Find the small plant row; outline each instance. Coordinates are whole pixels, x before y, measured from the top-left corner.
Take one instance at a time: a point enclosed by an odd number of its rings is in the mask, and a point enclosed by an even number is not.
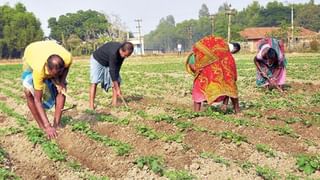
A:
[[[250,169],[254,168],[257,176],[259,176],[264,179],[269,180],[278,179],[282,179],[279,174],[276,170],[267,166],[262,166],[246,161],[247,162],[232,161],[224,159],[224,158],[213,153],[207,152],[202,152],[200,155],[200,157],[213,160],[215,163],[219,163],[224,165],[227,167],[229,167],[231,162],[233,162],[244,170],[244,172],[248,173]],[[290,174],[288,174],[285,179],[301,179],[301,177]]]
[[[137,158],[134,163],[136,164],[138,168],[142,169],[145,166],[150,170],[160,176],[164,176],[171,180],[190,180],[195,179],[197,178],[184,170],[167,170],[165,163],[162,157],[158,156],[143,156]]]
[[[43,150],[48,156],[51,159],[55,161],[65,161],[66,157],[65,152],[61,151],[56,143],[52,141],[47,140],[47,139],[44,134],[43,131],[29,124],[27,120],[21,115],[17,113],[12,109],[11,109],[4,104],[6,103],[0,102],[0,109],[9,116],[15,118],[15,119],[17,123],[21,128],[21,132],[22,130],[26,135],[29,141],[35,144],[40,144]]]
[[[36,144],[40,144],[40,145],[42,149],[49,158],[54,161],[66,162],[68,166],[77,171],[82,170],[79,164],[76,169],[72,166],[78,163],[72,162],[72,163],[67,161],[67,156],[66,152],[65,152],[59,148],[57,144],[53,141],[48,140],[45,136],[42,130],[31,125],[28,122],[23,116],[17,113],[12,109],[8,107],[5,103],[1,102],[0,103],[0,110],[9,116],[15,118],[17,124],[21,127],[17,128],[10,128],[4,129],[3,133],[4,132],[7,133],[14,134],[22,132],[26,135],[28,140],[33,143]],[[109,179],[106,177],[97,177],[88,173],[86,173],[83,175],[85,179],[102,179],[100,180]],[[65,121],[68,121],[68,118],[64,118],[61,120]]]
[[[136,128],[136,130],[138,133],[139,134],[146,137],[151,140],[160,139],[166,142],[173,142],[182,143],[183,139],[183,134],[179,133],[174,134],[170,135],[166,134],[167,133],[157,132],[156,130],[145,125],[137,125]]]
[[[18,95],[14,93],[10,91],[10,90],[6,88],[0,87],[0,92],[7,96],[12,98],[19,103],[22,103],[23,101],[23,99],[18,96],[16,96]]]
[[[0,136],[7,136],[20,133],[23,132],[20,128],[12,127],[8,127],[10,128],[0,128]]]
[[[197,126],[190,122],[182,121],[178,121],[172,117],[168,115],[158,115],[154,117],[154,119],[156,122],[163,121],[168,122],[166,123],[172,124],[178,127],[182,131],[187,130],[185,129],[191,128],[196,131],[209,133],[208,134],[210,135],[217,136],[221,138],[222,140],[226,140],[236,144],[237,145],[241,145],[242,142],[246,142],[248,143],[247,137],[243,136],[233,132],[229,131],[216,132],[209,130],[206,128]]]
[[[90,124],[88,122],[82,121],[72,122],[72,131],[76,131],[81,132],[85,134],[90,138],[94,140],[102,143],[107,146],[112,147],[117,154],[118,156],[128,155],[133,148],[130,144],[124,143],[120,141],[111,139],[111,138],[101,135],[90,128]]]
[[[20,180],[21,178],[17,176],[14,172],[10,171],[6,166],[6,162],[8,159],[8,154],[1,146],[0,149],[0,179],[3,180],[1,179],[6,180],[4,179],[13,180]]]
[[[103,122],[107,122],[118,125],[128,125],[130,123],[129,119],[126,118],[122,119],[117,118],[111,115],[100,114],[94,111],[88,109],[84,111],[86,112],[84,113],[90,114],[88,115],[93,115],[95,116],[97,121]]]
[[[252,121],[244,119],[240,119],[234,118],[221,114],[218,110],[214,110],[214,106],[213,108],[209,108],[204,112],[199,113],[195,113],[194,112],[195,116],[192,116],[193,112],[186,113],[184,110],[176,110],[176,112],[180,112],[179,116],[183,118],[183,114],[188,114],[185,116],[192,117],[207,116],[216,118],[221,120],[225,122],[229,122],[234,124],[237,126],[250,126],[263,128],[274,131],[278,133],[278,135],[282,136],[285,135],[293,138],[297,138],[300,137],[297,133],[293,132],[295,131],[287,125],[282,127],[283,126],[277,126],[273,127],[273,126],[264,125],[252,122]],[[308,127],[310,126],[310,122],[308,121],[304,121],[299,118],[292,118],[288,120],[288,124],[290,124],[290,120],[292,122],[301,122]]]

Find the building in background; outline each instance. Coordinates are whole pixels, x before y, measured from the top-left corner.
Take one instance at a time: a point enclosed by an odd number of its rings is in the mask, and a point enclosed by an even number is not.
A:
[[[251,27],[249,28],[245,28],[242,32],[241,30],[240,35],[245,41],[242,45],[245,49],[251,52],[255,52],[257,49],[257,42],[262,39],[266,37],[270,37],[273,34],[275,34],[281,30],[279,27]],[[294,34],[294,39],[292,40],[290,35],[291,31],[291,28],[289,28],[288,33],[288,37],[287,41],[292,43],[293,48],[291,49],[296,50],[298,50],[302,48],[310,48],[310,42],[315,40],[316,39],[320,40],[319,39],[319,33],[312,31],[302,27],[298,27],[295,33]],[[288,47],[288,44],[285,45]]]

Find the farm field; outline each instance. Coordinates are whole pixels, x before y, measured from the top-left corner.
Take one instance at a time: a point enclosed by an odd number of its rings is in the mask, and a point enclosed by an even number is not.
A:
[[[118,107],[111,107],[111,92],[106,93],[99,87],[96,98],[97,110],[93,111],[88,110],[89,70],[89,58],[75,59],[68,76],[68,93],[72,99],[67,99],[66,108],[75,103],[77,107],[63,113],[63,127],[59,129],[57,139],[50,141],[45,138],[43,132],[39,130],[28,109],[25,101],[20,79],[22,64],[4,64],[0,66],[0,179],[80,179],[247,179],[320,179],[320,54],[288,54],[287,83],[284,93],[255,88],[255,67],[252,60],[254,55],[239,55],[235,56],[238,70],[238,84],[241,113],[234,116],[231,105],[226,115],[219,111],[218,105],[212,106],[205,105],[205,111],[193,114],[191,97],[192,77],[184,71],[184,57],[170,56],[142,57],[132,57],[125,60],[121,70],[123,95],[129,107],[120,102]],[[53,119],[53,112],[49,111],[49,120]]]

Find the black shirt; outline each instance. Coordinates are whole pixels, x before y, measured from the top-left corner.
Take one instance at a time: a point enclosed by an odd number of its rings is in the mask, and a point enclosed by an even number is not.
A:
[[[117,81],[119,77],[120,68],[121,68],[124,58],[121,57],[119,51],[121,44],[122,43],[116,42],[109,42],[99,47],[94,53],[93,51],[93,56],[102,66],[109,67],[110,74],[112,81]]]

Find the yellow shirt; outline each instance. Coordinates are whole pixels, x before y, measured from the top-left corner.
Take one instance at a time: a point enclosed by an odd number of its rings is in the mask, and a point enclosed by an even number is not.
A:
[[[40,41],[29,44],[26,48],[24,54],[23,61],[24,59],[24,70],[29,69],[32,71],[34,89],[37,90],[43,90],[44,84],[44,80],[50,78],[51,78],[48,72],[46,64],[48,57],[55,54],[55,55],[59,55],[63,60],[65,64],[66,69],[67,68],[71,65],[72,61],[72,56],[70,52],[65,49],[65,48],[53,41]]]

